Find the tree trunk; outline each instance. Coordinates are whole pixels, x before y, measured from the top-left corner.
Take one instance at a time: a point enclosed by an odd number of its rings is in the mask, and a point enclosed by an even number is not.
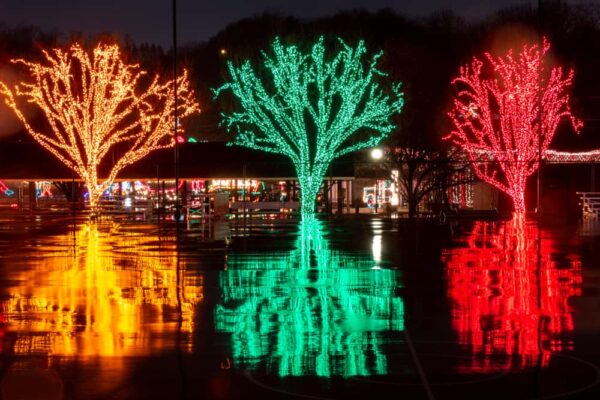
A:
[[[102,188],[99,188],[92,184],[88,184],[89,202],[91,211],[95,214],[98,210],[98,204],[101,196],[103,192]]]
[[[318,193],[318,186],[316,190],[307,182],[300,182],[300,207],[301,215],[303,219],[307,216],[309,216],[315,213],[315,209],[316,197]]]
[[[103,193],[112,183],[105,181],[101,184],[98,183],[98,180],[94,179],[85,182],[87,187],[88,187],[89,199],[90,208],[93,214],[97,214],[99,211],[99,205],[100,199]]]
[[[526,211],[524,194],[525,190],[525,185],[523,184],[521,185],[517,185],[513,188],[513,192],[511,195],[513,201],[514,209],[515,213],[525,213]]]
[[[411,193],[411,194],[408,195],[408,215],[409,219],[414,219],[417,213],[418,203],[415,195]]]
[[[417,203],[416,187],[414,185],[414,175],[416,168],[416,164],[412,163],[408,163],[408,175],[406,185],[407,190],[408,210],[408,215],[409,219],[413,219],[416,217],[418,204]]]
[[[306,165],[310,163],[304,163],[300,165],[296,165],[296,170],[300,187],[300,210],[302,219],[306,219],[307,216],[314,216],[316,199],[323,181],[326,172],[330,162],[319,162],[310,167]]]

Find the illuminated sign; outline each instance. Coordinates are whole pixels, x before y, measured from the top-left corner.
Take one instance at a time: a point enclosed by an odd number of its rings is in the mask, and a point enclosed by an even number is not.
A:
[[[14,195],[14,191],[9,188],[8,187],[4,182],[0,181],[0,192],[4,193],[5,195],[10,197],[10,196]]]
[[[257,191],[260,184],[258,180],[233,180],[213,179],[211,183],[210,191],[221,190],[226,190],[239,189],[237,190],[245,189],[249,191],[253,192]]]

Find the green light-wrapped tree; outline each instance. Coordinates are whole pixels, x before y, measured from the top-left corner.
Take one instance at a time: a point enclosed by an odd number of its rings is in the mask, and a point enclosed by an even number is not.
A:
[[[360,149],[376,145],[395,128],[390,116],[401,111],[403,100],[400,84],[393,84],[389,90],[384,90],[378,80],[386,75],[376,67],[382,52],[365,61],[367,51],[363,41],[352,47],[340,40],[341,50],[331,57],[327,54],[324,39],[320,38],[312,47],[310,53],[303,53],[296,45],[284,46],[278,38],[274,40],[271,56],[263,52],[264,69],[268,74],[257,74],[248,60],[238,67],[229,62],[228,67],[231,80],[215,91],[216,96],[229,89],[241,105],[239,112],[223,113],[223,122],[228,129],[236,132],[234,144],[260,150],[281,154],[289,157],[295,167],[301,190],[301,213],[303,217],[313,213],[315,200],[328,167],[335,158]]]

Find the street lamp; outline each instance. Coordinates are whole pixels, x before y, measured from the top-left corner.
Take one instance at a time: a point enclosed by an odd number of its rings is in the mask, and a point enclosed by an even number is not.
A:
[[[374,160],[378,160],[382,159],[383,155],[383,151],[379,148],[373,148],[371,152],[371,156]]]
[[[371,158],[374,160],[378,161],[382,159],[383,157],[383,151],[379,148],[373,148],[371,152]],[[377,213],[378,209],[378,194],[379,190],[378,179],[378,175],[376,171],[375,192],[375,213]]]

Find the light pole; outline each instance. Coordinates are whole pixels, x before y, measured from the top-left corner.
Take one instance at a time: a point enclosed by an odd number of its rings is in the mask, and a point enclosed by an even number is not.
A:
[[[179,161],[179,151],[178,128],[178,108],[177,89],[178,91],[177,80],[178,75],[177,66],[177,4],[176,0],[172,0],[172,33],[173,57],[172,61],[173,75],[173,89],[174,99],[173,114],[174,126],[173,124],[175,142],[174,145],[174,162],[175,184],[175,210],[174,215],[176,222],[176,235],[179,239],[179,222],[181,214],[181,205],[179,197],[179,182],[180,178]]]
[[[371,152],[371,158],[376,161],[379,162],[383,157],[383,151],[379,148],[373,148]],[[375,213],[377,213],[378,209],[378,194],[379,190],[378,179],[378,171],[376,171],[375,176]]]
[[[542,155],[542,120],[543,116],[542,111],[543,104],[542,97],[542,82],[543,54],[542,17],[543,19],[542,10],[542,0],[538,0],[538,33],[539,47],[541,54],[538,75],[538,111],[539,115],[538,134],[538,156],[537,191],[537,204],[536,213],[538,217],[542,215],[542,204],[541,200],[542,192],[542,162],[543,164]]]

